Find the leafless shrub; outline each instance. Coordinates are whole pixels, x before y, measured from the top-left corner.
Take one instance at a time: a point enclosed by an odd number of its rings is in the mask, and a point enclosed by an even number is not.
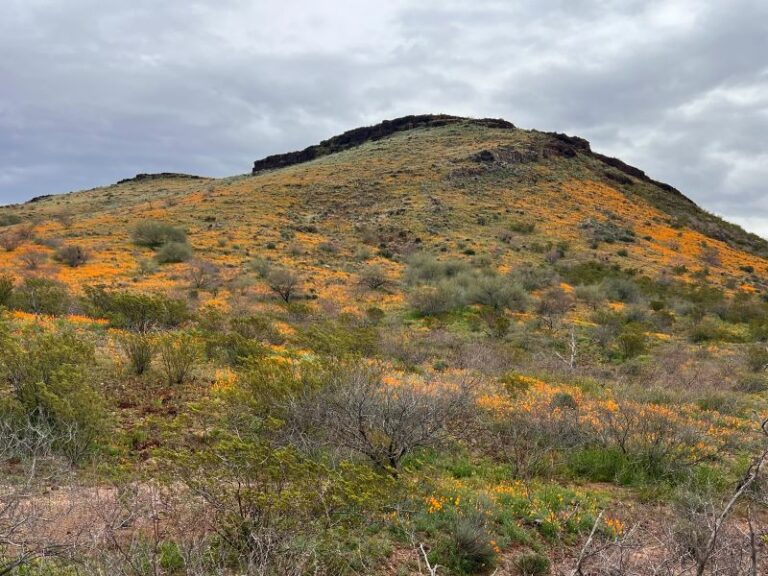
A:
[[[294,273],[286,269],[271,269],[266,278],[267,284],[271,290],[281,298],[285,303],[289,303],[299,289],[301,281],[299,277]]]
[[[416,448],[433,445],[446,436],[449,424],[468,411],[470,404],[469,386],[464,382],[455,386],[404,382],[395,385],[385,382],[383,366],[356,363],[336,366],[330,373],[327,384],[320,389],[294,401],[290,410],[297,430],[304,434],[315,435],[319,440],[332,446],[364,455],[377,468],[397,477],[402,459]]]
[[[23,240],[19,234],[15,231],[11,231],[0,235],[0,246],[7,252],[12,252],[16,250],[21,244]]]
[[[204,290],[214,289],[218,286],[220,279],[220,270],[218,266],[210,262],[202,260],[195,260],[191,262],[187,275],[193,289]]]
[[[22,253],[19,257],[19,259],[26,269],[31,270],[37,270],[48,261],[48,256],[45,252],[38,250],[31,249]]]

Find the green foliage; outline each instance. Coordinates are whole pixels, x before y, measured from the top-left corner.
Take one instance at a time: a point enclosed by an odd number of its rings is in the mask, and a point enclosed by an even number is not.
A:
[[[602,284],[602,288],[607,297],[611,300],[627,303],[632,303],[637,302],[640,296],[640,290],[637,284],[632,280],[625,278],[615,278],[607,278]]]
[[[184,383],[191,375],[201,356],[201,346],[199,340],[191,334],[184,332],[174,332],[160,335],[157,346],[162,371],[169,385],[178,385]]]
[[[193,254],[193,250],[188,244],[180,242],[168,242],[161,247],[157,252],[154,259],[160,264],[168,264],[185,262],[191,259]]]
[[[120,348],[129,361],[133,372],[137,375],[142,375],[148,370],[155,355],[156,351],[156,347],[153,337],[146,333],[126,333],[118,336],[117,341]]]
[[[353,321],[349,322],[328,320],[322,320],[311,324],[301,332],[298,339],[300,344],[325,356],[340,357],[353,355],[372,356],[377,352],[378,332],[375,326],[365,323]]]
[[[14,214],[4,213],[0,215],[0,227],[10,226],[13,225],[18,224],[22,222],[22,218]]]
[[[466,306],[466,292],[463,286],[452,280],[443,280],[437,284],[417,287],[410,293],[408,298],[410,306],[418,314],[422,316],[436,316],[448,313]]]
[[[6,307],[10,304],[13,293],[14,287],[14,282],[13,278],[9,275],[0,275],[0,308]]]
[[[493,568],[496,562],[496,554],[486,525],[486,521],[481,513],[477,512],[458,516],[453,523],[451,533],[449,538],[438,551],[438,562],[454,570],[459,574],[477,574],[484,573]]]
[[[631,323],[626,325],[617,337],[617,343],[621,357],[626,360],[637,357],[645,352],[647,345],[648,339],[642,326]]]
[[[411,285],[426,283],[435,283],[441,280],[450,278],[454,278],[462,274],[468,273],[471,269],[470,265],[466,262],[461,260],[452,260],[440,261],[430,254],[426,253],[417,253],[409,258],[408,265],[405,275],[406,282]]]
[[[186,304],[183,300],[169,298],[163,295],[146,294],[126,291],[109,291],[102,287],[85,287],[86,301],[92,315],[108,319],[113,326],[141,332],[145,332],[155,328],[169,328],[178,326],[187,319],[189,315]]]
[[[57,316],[63,315],[68,311],[70,304],[70,296],[66,285],[57,281],[45,278],[35,277],[28,277],[14,289],[10,302],[11,307],[30,313]]]
[[[516,557],[514,561],[515,566],[521,576],[544,576],[550,573],[551,566],[551,562],[548,557],[536,552],[527,552]]]
[[[54,446],[74,461],[78,461],[90,451],[103,430],[104,420],[102,401],[92,384],[93,367],[95,362],[93,344],[69,329],[61,328],[46,330],[36,327],[26,329],[12,337],[7,329],[0,324],[0,346],[3,350],[0,360],[0,379],[8,384],[12,393],[12,410],[19,416],[50,427],[54,434]]]
[[[469,304],[479,304],[490,307],[496,310],[510,310],[518,312],[523,312],[528,308],[529,302],[528,294],[521,286],[513,284],[507,279],[495,276],[482,276],[468,289],[467,300]]]
[[[169,224],[157,221],[148,220],[142,222],[135,227],[132,233],[133,242],[137,245],[153,248],[157,248],[167,243],[186,243],[186,232]]]

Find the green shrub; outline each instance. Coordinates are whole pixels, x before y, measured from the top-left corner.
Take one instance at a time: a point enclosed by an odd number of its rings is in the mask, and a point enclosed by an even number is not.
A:
[[[25,329],[19,334],[12,335],[0,324],[0,347],[4,351],[0,356],[0,378],[9,383],[13,401],[20,417],[50,428],[53,433],[53,445],[73,461],[78,461],[93,448],[104,427],[104,413],[101,400],[92,384],[95,361],[93,344],[73,331],[64,329],[44,330],[38,327]]]
[[[551,563],[548,557],[536,552],[528,552],[517,556],[514,561],[515,566],[521,576],[544,576],[550,573],[551,567]]]
[[[617,343],[621,357],[626,360],[637,357],[645,352],[647,345],[648,339],[642,326],[634,324],[628,324],[617,337]]]
[[[14,282],[13,278],[9,275],[0,275],[0,308],[6,307],[10,304],[13,293],[14,287]]]
[[[365,323],[345,323],[337,321],[327,320],[313,323],[300,334],[299,341],[302,345],[323,355],[337,357],[353,355],[372,356],[377,351],[378,333],[375,327]]]
[[[638,286],[634,281],[624,278],[607,278],[602,284],[602,288],[604,292],[610,300],[618,301],[626,303],[632,303],[637,302],[640,296],[640,290]]]
[[[201,350],[199,341],[189,333],[180,332],[176,333],[168,333],[161,336],[158,341],[158,351],[162,370],[168,384],[173,385],[183,384],[191,375],[201,356]]]
[[[143,375],[149,368],[156,351],[155,343],[152,337],[145,333],[127,333],[119,336],[117,342],[124,355],[128,358],[133,372],[137,375]]]
[[[420,316],[435,316],[447,313],[466,306],[466,294],[464,289],[456,283],[445,279],[434,286],[422,286],[415,289],[409,294],[409,304]]]
[[[145,294],[123,291],[110,291],[100,287],[85,287],[86,301],[90,313],[95,316],[108,319],[112,326],[140,332],[145,332],[155,328],[163,328],[176,327],[186,320],[189,316],[186,302],[161,295]]]
[[[521,286],[513,284],[507,279],[494,276],[482,276],[468,289],[467,300],[469,304],[479,304],[490,307],[496,310],[510,310],[523,313],[528,307],[529,301],[528,295]]]
[[[26,279],[14,289],[11,301],[11,307],[34,314],[44,314],[58,316],[65,314],[68,310],[70,305],[70,296],[66,285],[57,281],[44,278],[31,277]]]
[[[155,256],[156,261],[160,264],[168,264],[186,262],[193,256],[193,250],[188,244],[180,242],[168,242],[161,247],[157,252]]]
[[[22,219],[18,215],[12,214],[0,214],[0,227],[10,226],[21,223]]]
[[[186,232],[169,224],[157,221],[143,221],[135,227],[132,233],[133,242],[137,245],[153,248],[157,248],[168,243],[186,243]]]
[[[454,260],[440,261],[430,254],[424,253],[418,253],[409,258],[405,276],[407,284],[434,283],[444,279],[452,278],[470,271],[470,267],[467,262],[459,260]]]
[[[457,517],[451,528],[451,538],[440,551],[440,563],[445,565],[461,574],[478,574],[486,572],[493,568],[496,562],[496,553],[486,526],[486,521],[480,512],[470,513]]]
[[[749,369],[753,372],[760,372],[768,370],[768,346],[761,344],[752,344],[747,349],[746,359]],[[2,303],[1,296],[0,298],[0,304]]]

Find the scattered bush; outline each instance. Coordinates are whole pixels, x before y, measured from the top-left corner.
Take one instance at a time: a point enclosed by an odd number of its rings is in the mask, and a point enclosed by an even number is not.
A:
[[[289,270],[282,268],[269,270],[266,280],[268,287],[287,304],[293,299],[300,288],[301,280],[296,274]]]
[[[186,303],[182,300],[169,298],[162,295],[145,294],[123,291],[109,291],[102,287],[85,287],[85,291],[87,304],[91,314],[97,317],[108,319],[114,327],[125,328],[133,331],[146,332],[156,328],[163,328],[176,327],[186,320],[189,315]]]
[[[179,242],[168,242],[161,247],[157,252],[155,256],[156,261],[160,264],[165,264],[180,263],[188,261],[193,255],[192,249],[188,244]]]
[[[44,424],[56,432],[55,447],[73,461],[78,461],[90,451],[103,430],[104,416],[101,400],[92,384],[93,367],[95,362],[93,344],[73,331],[65,330],[44,330],[38,327],[29,328],[12,336],[0,323],[0,347],[4,351],[0,356],[0,379],[9,383],[16,412],[21,418]]]
[[[145,333],[126,333],[119,336],[117,341],[120,348],[129,361],[133,372],[137,375],[143,375],[149,368],[156,351],[154,339],[149,335]]]
[[[6,307],[10,304],[13,293],[14,287],[14,281],[12,277],[8,275],[0,275],[0,308]]]
[[[356,362],[338,364],[329,370],[326,382],[319,389],[306,391],[292,406],[292,416],[297,427],[309,433],[314,432],[320,441],[338,449],[351,451],[363,455],[378,469],[397,477],[403,458],[418,448],[433,445],[446,435],[449,424],[468,414],[471,399],[465,386],[452,387],[446,384],[421,386],[405,381],[396,387],[384,381],[384,369],[380,366]]]
[[[87,252],[83,247],[76,245],[66,245],[61,247],[56,251],[54,256],[55,260],[73,268],[83,265],[89,260],[89,256]]]
[[[157,248],[167,243],[186,243],[186,232],[169,224],[152,220],[142,222],[134,228],[132,235],[133,242],[137,245],[153,248]]]
[[[52,279],[29,277],[15,288],[11,300],[11,307],[34,314],[45,314],[55,316],[63,315],[68,311],[70,304],[70,296],[66,285]]]
[[[551,563],[548,557],[536,552],[528,552],[517,556],[514,561],[515,566],[521,576],[544,576],[550,573]]]
[[[32,249],[26,251],[19,256],[19,259],[26,269],[31,270],[38,270],[48,259],[48,255],[44,252]]]
[[[391,281],[384,270],[377,266],[369,266],[361,272],[359,281],[361,285],[371,290],[385,290],[391,283]]]
[[[201,356],[200,344],[196,338],[189,333],[179,332],[163,334],[159,339],[157,347],[162,370],[168,384],[173,385],[183,384],[191,375]]]
[[[507,279],[494,276],[482,276],[471,286],[467,294],[468,304],[479,304],[490,307],[496,310],[510,310],[523,313],[528,307],[529,299],[527,293],[521,286],[513,284]]]

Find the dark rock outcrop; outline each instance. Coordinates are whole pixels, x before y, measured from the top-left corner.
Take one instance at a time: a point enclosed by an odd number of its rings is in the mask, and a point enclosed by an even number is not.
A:
[[[269,156],[254,163],[252,171],[253,174],[266,170],[281,168],[309,161],[321,157],[359,146],[367,142],[380,140],[398,132],[426,127],[434,127],[461,122],[469,122],[491,128],[512,129],[516,128],[513,124],[501,119],[471,119],[448,115],[411,115],[391,120],[387,120],[375,125],[353,129],[309,147],[304,150]]]
[[[120,180],[116,184],[156,180],[163,179],[179,179],[202,180],[209,179],[201,176],[179,173],[162,172],[164,173],[150,173],[152,174],[144,173],[138,174],[134,177]]]

